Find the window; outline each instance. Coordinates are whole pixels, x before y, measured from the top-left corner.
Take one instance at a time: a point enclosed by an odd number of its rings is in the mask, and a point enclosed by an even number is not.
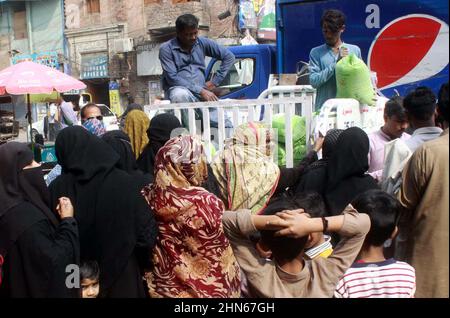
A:
[[[251,85],[254,79],[254,59],[248,58],[242,59],[237,59],[227,75],[217,89],[218,96],[222,96],[247,86]],[[211,70],[208,80],[212,80],[216,74],[219,70],[222,62],[220,61],[216,61]]]
[[[102,116],[106,117],[113,116],[114,116],[114,115],[109,108],[105,105],[97,104],[97,105],[99,108],[101,112]]]
[[[28,37],[27,31],[26,14],[25,8],[24,10],[16,11],[14,13],[14,20],[13,24],[14,30],[14,38],[17,39],[24,39]]]
[[[100,0],[87,0],[87,7],[88,13],[100,13]]]

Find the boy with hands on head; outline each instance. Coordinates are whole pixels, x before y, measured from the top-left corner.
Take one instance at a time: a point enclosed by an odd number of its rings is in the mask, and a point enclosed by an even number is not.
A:
[[[236,258],[241,268],[247,277],[250,293],[258,297],[332,297],[337,283],[356,258],[363,243],[370,226],[370,220],[367,215],[358,213],[350,204],[340,216],[312,218],[301,209],[279,212],[273,215],[252,215],[249,210],[241,210],[237,212],[226,211],[222,220],[225,232],[229,239]],[[337,232],[343,238],[328,258],[317,258],[313,260],[305,260],[304,255],[307,242],[311,233],[324,232]],[[255,244],[248,238],[259,231],[261,235],[260,244],[266,251],[271,250],[272,260],[262,256],[258,253]]]

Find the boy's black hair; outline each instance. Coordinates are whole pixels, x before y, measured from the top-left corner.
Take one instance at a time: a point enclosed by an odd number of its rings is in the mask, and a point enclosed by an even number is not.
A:
[[[406,113],[403,104],[404,98],[400,96],[394,96],[386,102],[384,112],[385,115],[389,118],[396,116],[398,120],[406,121],[407,119]]]
[[[438,98],[438,109],[440,114],[444,119],[445,121],[450,122],[449,115],[449,82],[447,82],[442,85],[439,91]]]
[[[432,90],[427,87],[422,86],[417,88],[406,96],[404,100],[404,107],[409,114],[413,117],[418,120],[425,121],[430,120],[435,112],[436,108],[436,97]]]
[[[287,237],[275,237],[274,235],[276,231],[266,230],[261,230],[260,233],[262,242],[268,246],[272,252],[272,255],[277,259],[287,260],[289,261],[294,259],[304,250],[306,242],[307,242],[308,236],[296,239]],[[277,201],[276,203],[269,207],[264,211],[264,215],[273,215],[278,212],[285,210],[292,210],[300,208],[293,199],[287,199],[283,198],[283,199]]]
[[[346,21],[346,17],[344,13],[342,11],[334,9],[329,9],[324,12],[321,19],[321,27],[325,26],[331,30],[331,31],[336,32],[338,31],[345,25]]]
[[[199,19],[195,16],[191,14],[185,14],[180,16],[179,16],[176,21],[176,29],[178,32],[181,31],[185,30],[187,28],[198,28],[199,23]]]
[[[94,107],[99,109],[100,111],[100,108],[94,103],[90,103],[86,104],[81,110],[80,113],[80,117],[83,119],[87,118],[86,117],[86,113],[87,109],[91,108],[95,108]]]
[[[80,270],[80,280],[88,279],[91,280],[98,281],[99,279],[99,266],[97,262],[95,261],[85,261],[81,263]]]
[[[366,244],[373,246],[382,246],[385,241],[390,238],[395,229],[402,208],[398,200],[389,194],[381,190],[369,190],[359,195],[351,204],[360,213],[365,213],[369,215],[371,223],[371,228],[365,239]]]
[[[321,195],[316,192],[304,192],[297,194],[294,200],[295,204],[298,208],[304,209],[306,213],[308,213],[312,218],[319,217],[323,217],[327,216],[325,204],[323,199]]]

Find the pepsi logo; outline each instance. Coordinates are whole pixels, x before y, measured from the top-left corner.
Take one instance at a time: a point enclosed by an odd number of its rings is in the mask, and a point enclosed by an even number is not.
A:
[[[370,70],[377,73],[378,83],[378,89],[385,89],[427,79],[441,72],[449,64],[449,28],[448,24],[430,15],[416,14],[401,17],[388,24],[378,33],[369,50],[368,63]]]

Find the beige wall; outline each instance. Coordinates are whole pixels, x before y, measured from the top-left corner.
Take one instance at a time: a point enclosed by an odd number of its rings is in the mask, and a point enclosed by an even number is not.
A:
[[[148,28],[156,28],[174,26],[176,20],[179,15],[189,13],[196,15],[200,20],[200,25],[208,26],[210,31],[208,35],[209,37],[216,38],[220,36],[227,37],[236,37],[237,33],[236,29],[233,25],[233,18],[237,8],[233,6],[232,9],[232,16],[221,21],[216,17],[228,8],[228,1],[222,0],[203,0],[199,2],[190,2],[173,4],[172,0],[161,0],[160,3],[153,3],[145,5],[145,11],[147,24]]]

